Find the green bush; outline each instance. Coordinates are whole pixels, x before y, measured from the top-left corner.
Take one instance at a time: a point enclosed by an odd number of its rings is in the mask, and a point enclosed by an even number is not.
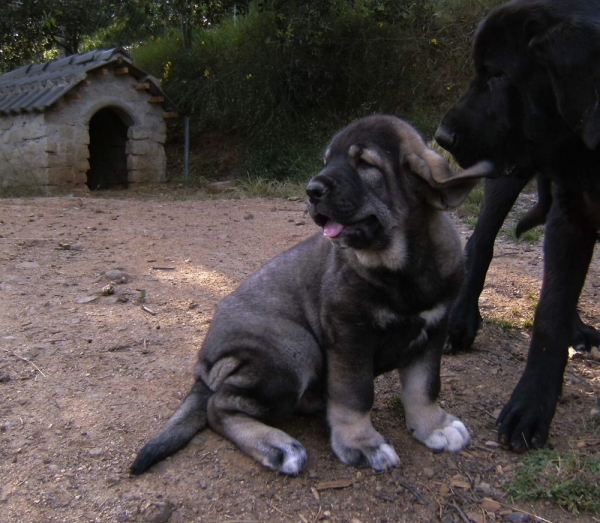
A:
[[[321,150],[333,132],[354,118],[378,112],[392,113],[407,119],[427,136],[431,135],[444,111],[458,96],[470,74],[469,49],[476,23],[497,0],[456,0],[450,3],[439,0],[333,0],[313,2],[253,1],[244,15],[225,18],[217,25],[196,29],[191,49],[184,49],[180,33],[173,32],[165,39],[154,39],[133,49],[134,58],[139,66],[162,79],[164,89],[177,104],[181,113],[190,116],[193,144],[199,144],[202,134],[215,129],[245,137],[241,157],[241,173],[278,178],[308,177],[315,168]],[[181,124],[172,134],[178,141],[181,137]]]

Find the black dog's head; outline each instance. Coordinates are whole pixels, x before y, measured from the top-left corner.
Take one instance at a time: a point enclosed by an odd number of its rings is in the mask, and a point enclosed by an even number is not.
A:
[[[355,121],[336,135],[325,152],[325,168],[309,182],[307,188],[309,212],[314,221],[323,228],[324,235],[342,247],[378,253],[377,260],[381,261],[382,252],[386,260],[383,264],[391,268],[403,263],[406,246],[406,233],[411,217],[428,209],[449,209],[460,204],[474,184],[472,180],[457,179],[444,158],[427,147],[415,129],[405,122],[393,116],[377,115]],[[489,164],[477,165],[466,174],[472,177],[482,176],[492,171]]]
[[[600,84],[600,4],[585,0],[514,0],[493,11],[480,25],[475,38],[473,50],[475,76],[467,91],[445,116],[436,134],[437,142],[453,154],[461,166],[466,167],[486,158],[496,164],[498,174],[511,174],[521,171],[529,173],[553,157],[557,148],[566,142],[574,142],[580,148],[595,149],[600,141],[600,106],[598,102]]]

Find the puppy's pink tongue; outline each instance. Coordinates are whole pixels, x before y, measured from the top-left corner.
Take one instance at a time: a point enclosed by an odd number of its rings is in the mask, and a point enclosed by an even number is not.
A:
[[[332,220],[329,220],[324,227],[323,234],[328,237],[332,238],[338,236],[342,232],[345,227],[343,225]]]

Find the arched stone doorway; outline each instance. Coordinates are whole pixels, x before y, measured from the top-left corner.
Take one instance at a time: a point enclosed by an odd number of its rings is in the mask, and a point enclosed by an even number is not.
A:
[[[132,123],[130,118],[121,110],[114,108],[103,108],[94,114],[89,123],[89,167],[86,183],[90,190],[123,189],[128,188],[128,176],[126,147],[128,132],[128,126]]]

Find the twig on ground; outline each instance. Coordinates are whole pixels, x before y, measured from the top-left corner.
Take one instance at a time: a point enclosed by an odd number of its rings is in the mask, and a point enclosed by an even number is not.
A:
[[[470,521],[463,511],[458,505],[454,499],[450,505],[451,506],[457,511],[462,520],[466,523],[470,523]]]
[[[545,523],[552,523],[552,521],[545,519],[542,517],[537,515],[518,508],[513,506],[496,500],[499,504],[511,509],[512,510],[528,515],[541,521]]]
[[[20,356],[14,352],[12,352],[12,356],[13,355],[19,359],[28,363],[32,365],[42,376],[46,377],[46,376],[43,372],[36,364],[29,360],[25,358]]]
[[[425,502],[421,495],[411,486],[403,482],[397,482],[397,484],[401,486],[410,492],[420,503],[425,504]]]
[[[142,304],[141,309],[144,311],[154,316],[157,314],[156,312],[143,305]]]

